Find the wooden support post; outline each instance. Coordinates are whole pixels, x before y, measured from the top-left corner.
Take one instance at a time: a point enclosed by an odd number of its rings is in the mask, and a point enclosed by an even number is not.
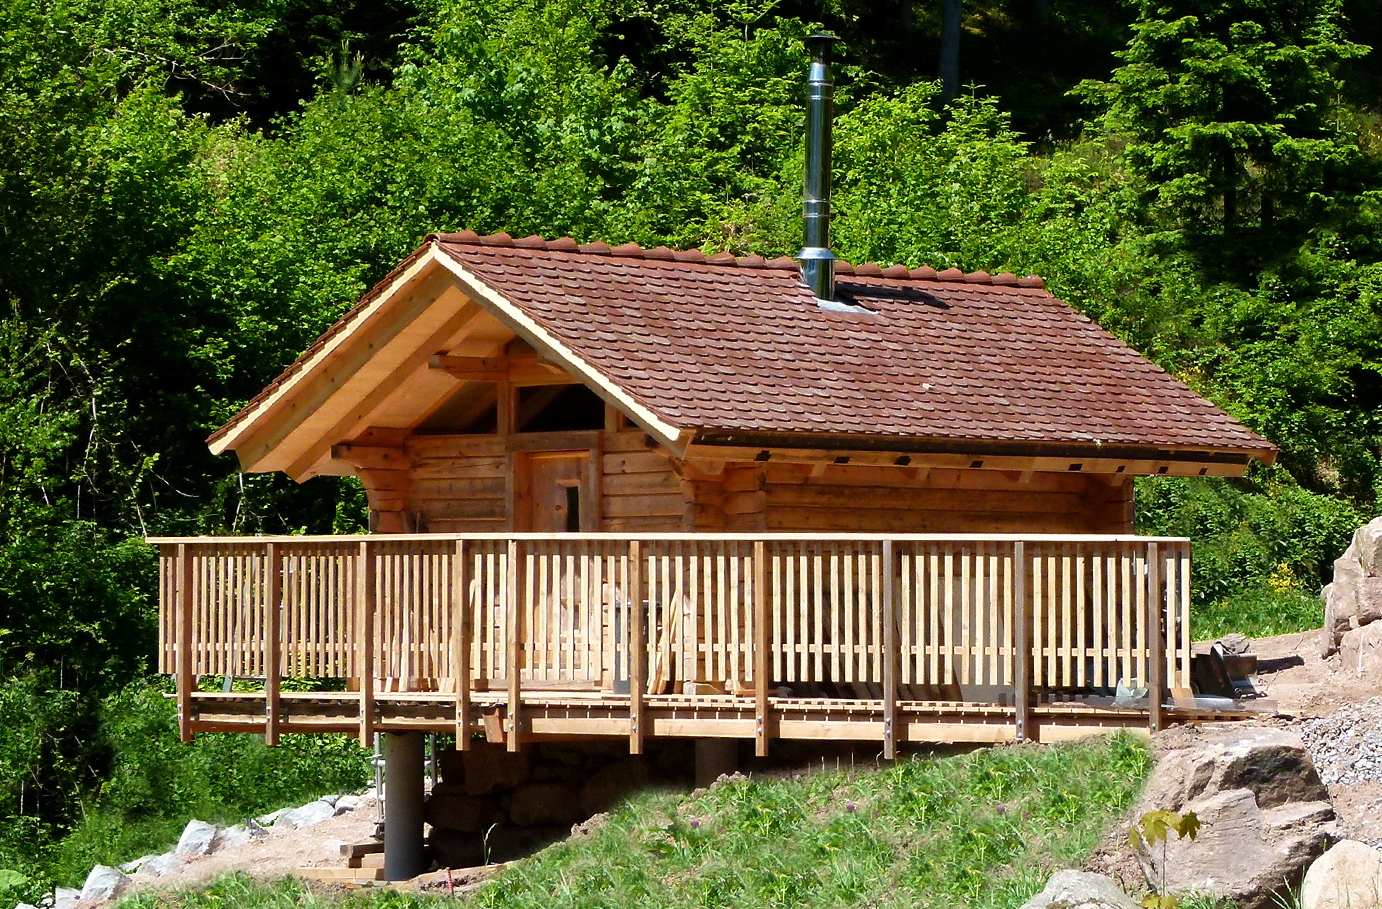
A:
[[[896,760],[898,732],[897,709],[900,653],[898,643],[897,607],[894,583],[894,542],[890,539],[882,542],[881,610],[883,618],[883,674],[884,759]]]
[[[270,541],[265,547],[265,557],[267,577],[267,589],[264,662],[266,706],[266,719],[265,742],[271,746],[277,745],[279,741],[281,717],[281,673],[282,665],[281,642],[281,607],[283,574],[281,569],[278,545]]]
[[[1014,646],[1014,696],[1017,742],[1033,740],[1030,715],[1031,695],[1032,629],[1027,600],[1027,566],[1024,541],[1017,541],[1013,544],[1014,582],[1014,613],[1015,623]]]
[[[192,671],[192,629],[193,593],[192,589],[193,571],[192,557],[187,544],[177,545],[177,566],[178,574],[175,613],[177,625],[177,695],[180,733],[182,742],[189,743],[194,739],[191,728],[193,676]]]
[[[642,557],[640,541],[634,540],[629,543],[628,593],[627,598],[629,633],[627,664],[629,673],[630,715],[629,748],[632,755],[642,754],[645,731],[645,715],[646,671],[647,661],[645,596],[642,578]]]
[[[768,699],[770,679],[770,627],[767,554],[765,543],[760,539],[754,543],[753,555],[754,637],[754,676],[756,715],[756,754],[760,757],[767,757],[771,734]]]
[[[508,663],[508,702],[505,720],[505,735],[508,752],[520,751],[521,718],[520,714],[521,694],[522,634],[524,625],[522,596],[525,587],[521,575],[526,554],[520,540],[510,540],[508,544],[508,588],[507,595],[509,644]]]
[[[375,720],[375,653],[374,626],[376,607],[376,580],[375,567],[370,542],[366,540],[359,542],[357,571],[360,656],[358,668],[360,689],[360,714],[359,741],[362,747],[372,749]]]
[[[470,750],[469,722],[471,707],[470,674],[470,660],[471,644],[469,599],[465,555],[465,542],[457,539],[453,558],[452,581],[453,615],[452,640],[452,665],[456,680],[455,732],[457,749],[463,751]]]
[[[1165,697],[1165,641],[1162,619],[1168,600],[1162,587],[1162,567],[1160,563],[1158,543],[1153,542],[1148,545],[1148,579],[1147,614],[1144,629],[1148,636],[1147,644],[1149,651],[1149,679],[1148,686],[1149,708],[1149,728],[1153,733],[1163,729],[1163,705]]]

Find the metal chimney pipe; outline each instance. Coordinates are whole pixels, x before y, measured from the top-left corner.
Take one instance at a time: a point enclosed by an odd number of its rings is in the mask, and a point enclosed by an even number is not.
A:
[[[836,39],[828,34],[813,34],[808,39],[811,57],[808,81],[808,94],[804,204],[804,247],[799,255],[803,277],[819,301],[835,301],[834,256],[830,249],[831,189],[831,163],[833,104],[833,90],[828,59],[830,46]]]

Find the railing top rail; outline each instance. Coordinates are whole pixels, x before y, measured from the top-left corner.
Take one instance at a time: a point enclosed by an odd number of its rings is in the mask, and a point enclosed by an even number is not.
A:
[[[326,535],[146,537],[146,543],[162,546],[182,544],[199,545],[233,545],[279,543],[289,544],[382,542],[386,543],[521,540],[525,541],[664,542],[756,542],[794,542],[926,542],[1129,543],[1189,543],[1189,538],[1132,535],[1056,534],[946,534],[806,533],[516,533],[445,533]]]

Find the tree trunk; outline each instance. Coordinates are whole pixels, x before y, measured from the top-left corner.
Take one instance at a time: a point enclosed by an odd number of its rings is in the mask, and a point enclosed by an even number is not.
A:
[[[950,102],[959,92],[959,48],[963,5],[962,0],[943,0],[941,40],[938,73],[942,86],[941,98],[943,102]]]
[[[1040,24],[1044,26],[1048,24],[1050,19],[1051,9],[1050,0],[1038,0],[1037,4],[1039,20]]]

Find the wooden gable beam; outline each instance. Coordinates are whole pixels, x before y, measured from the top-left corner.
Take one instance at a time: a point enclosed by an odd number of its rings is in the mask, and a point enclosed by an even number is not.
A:
[[[359,469],[380,470],[407,470],[412,466],[412,460],[404,449],[400,447],[371,446],[342,443],[331,446],[331,459],[343,461]]]
[[[507,382],[514,386],[557,385],[576,384],[580,381],[554,363],[536,356],[472,357],[437,354],[430,357],[428,362],[429,368],[445,372],[458,380],[478,382],[497,383]]]

